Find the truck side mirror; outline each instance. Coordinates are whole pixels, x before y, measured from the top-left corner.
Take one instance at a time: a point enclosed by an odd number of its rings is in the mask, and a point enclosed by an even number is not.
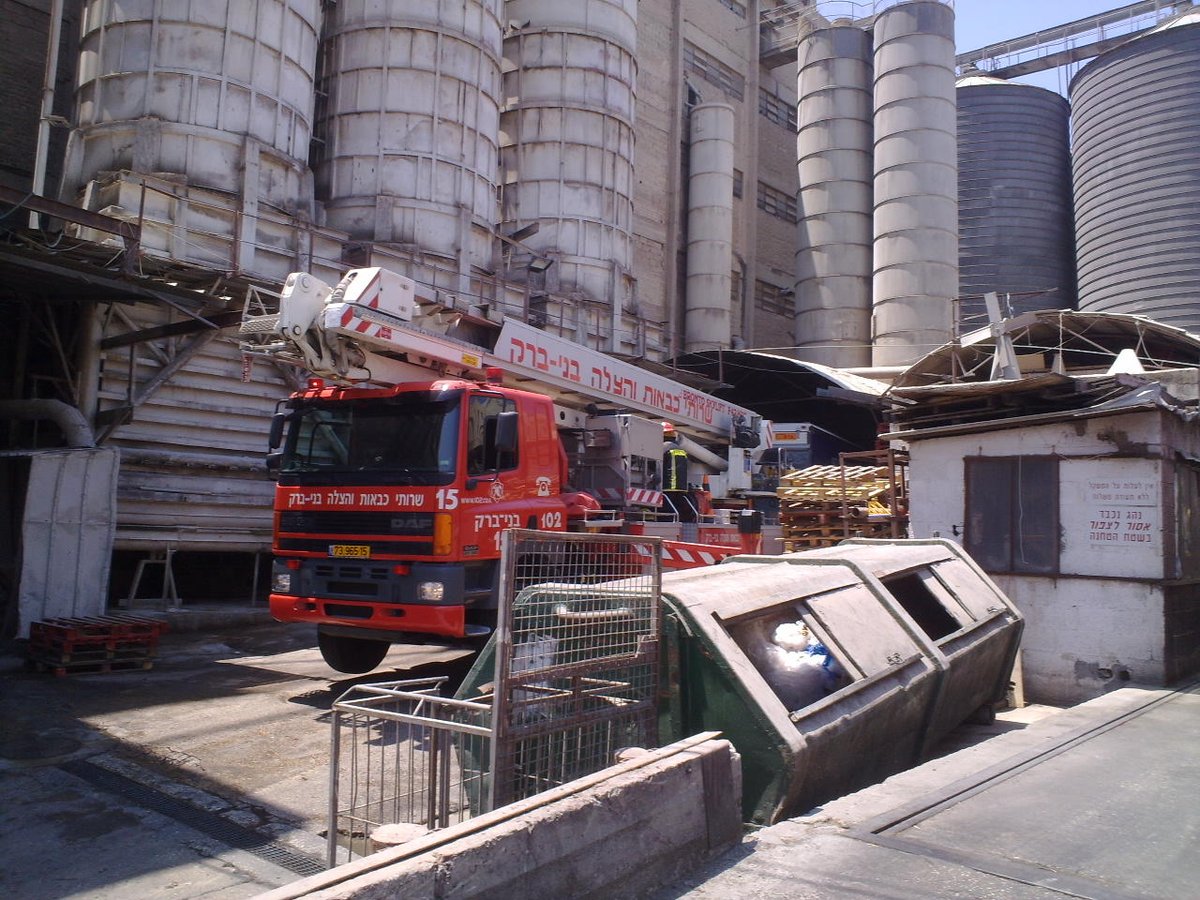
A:
[[[498,453],[515,453],[518,446],[518,427],[519,415],[517,411],[505,411],[497,415],[495,438],[495,447]]]
[[[268,446],[268,451],[274,451],[279,447],[282,442],[284,428],[288,417],[287,413],[278,410],[272,417],[269,433]]]
[[[274,450],[266,455],[265,461],[266,467],[269,472],[274,472],[279,470],[284,455],[282,451]]]

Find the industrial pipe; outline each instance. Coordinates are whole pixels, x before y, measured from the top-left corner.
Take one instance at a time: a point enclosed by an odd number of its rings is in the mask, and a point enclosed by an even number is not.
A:
[[[41,110],[38,123],[37,140],[31,193],[36,196],[42,196],[44,192],[49,149],[50,129],[50,121],[53,111],[63,8],[63,0],[51,0],[48,43],[43,82]],[[39,228],[40,218],[38,213],[31,211],[29,224],[32,229]]]
[[[96,447],[93,429],[83,415],[77,408],[61,401],[50,399],[27,399],[23,400],[0,401],[0,420],[48,420],[53,422],[60,428],[70,447]]]

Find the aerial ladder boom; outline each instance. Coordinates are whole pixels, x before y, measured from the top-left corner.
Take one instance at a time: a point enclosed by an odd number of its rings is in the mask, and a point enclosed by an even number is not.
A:
[[[520,387],[522,382],[535,382],[538,391],[569,407],[623,408],[667,420],[703,439],[743,447],[758,446],[758,417],[747,409],[508,317],[497,330],[489,321],[488,347],[461,340],[448,333],[464,317],[461,312],[417,301],[413,280],[378,267],[351,270],[334,289],[305,272],[288,276],[275,311],[248,300],[241,327],[242,351],[303,367],[317,376],[341,383],[394,384],[437,376],[479,377],[487,367],[498,367]]]

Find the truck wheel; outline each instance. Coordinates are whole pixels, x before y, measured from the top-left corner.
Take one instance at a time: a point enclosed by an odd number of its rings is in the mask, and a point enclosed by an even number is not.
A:
[[[337,671],[349,674],[363,674],[377,667],[386,655],[391,645],[385,641],[344,637],[318,633],[318,644],[321,655],[329,666]]]

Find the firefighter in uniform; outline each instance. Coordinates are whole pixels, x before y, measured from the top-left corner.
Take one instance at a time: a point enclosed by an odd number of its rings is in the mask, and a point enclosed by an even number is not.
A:
[[[664,421],[663,426],[664,447],[663,458],[663,490],[666,503],[682,522],[692,522],[696,520],[696,510],[689,493],[688,474],[689,460],[687,452],[682,447],[674,426],[670,423]]]

